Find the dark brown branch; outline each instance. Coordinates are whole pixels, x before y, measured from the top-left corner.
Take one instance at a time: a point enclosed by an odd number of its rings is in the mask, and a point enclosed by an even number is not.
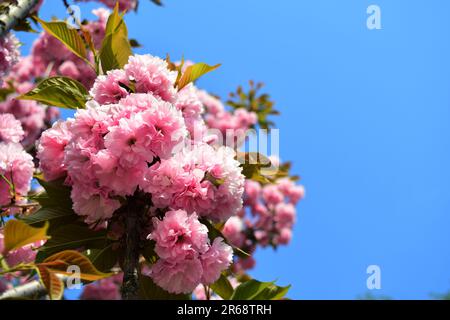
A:
[[[125,254],[123,264],[123,281],[121,289],[122,299],[125,300],[133,300],[138,299],[139,287],[138,271],[140,251],[140,240],[142,225],[142,218],[145,209],[145,205],[141,203],[136,196],[130,199],[127,207],[125,221]]]

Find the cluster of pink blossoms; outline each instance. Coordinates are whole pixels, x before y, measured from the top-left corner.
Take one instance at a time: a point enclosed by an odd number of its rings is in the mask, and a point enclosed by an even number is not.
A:
[[[244,181],[239,164],[234,158],[234,151],[226,147],[221,147],[217,149],[205,144],[201,144],[188,151],[182,151],[170,158],[157,164],[147,172],[146,183],[144,190],[152,194],[152,200],[154,205],[159,208],[170,207],[176,209],[182,209],[190,213],[196,212],[200,217],[206,217],[215,221],[223,221],[238,213],[242,206],[242,198]]]
[[[90,224],[109,220],[126,198],[133,195],[138,190],[146,192],[154,210],[168,210],[162,220],[154,219],[154,229],[148,238],[156,242],[155,250],[160,258],[151,268],[148,273],[158,285],[170,292],[177,293],[191,292],[199,283],[212,284],[230,264],[232,259],[232,249],[218,237],[210,244],[207,227],[198,220],[200,216],[215,221],[224,221],[241,210],[245,179],[234,151],[227,147],[214,147],[205,143],[202,139],[194,140],[189,136],[187,128],[194,119],[201,122],[202,104],[193,93],[196,89],[191,85],[178,92],[174,87],[176,73],[169,70],[166,61],[149,55],[131,56],[123,70],[114,70],[97,78],[90,92],[93,98],[83,110],[78,110],[73,119],[55,123],[52,128],[44,132],[39,142],[37,156],[46,181],[65,177],[65,182],[72,187],[73,208],[76,213],[85,217],[85,221]]]
[[[29,190],[34,170],[34,165],[32,156],[27,153],[19,142],[23,139],[24,133],[20,121],[16,120],[12,114],[0,114],[0,197],[0,206],[9,205],[14,200],[13,196],[26,196]]]
[[[231,217],[224,226],[222,232],[229,242],[249,253],[253,253],[257,246],[265,247],[269,245],[275,247],[288,244],[292,236],[292,230],[296,217],[296,211],[295,204],[304,197],[304,187],[296,184],[288,178],[281,178],[275,183],[262,186],[260,183],[248,179],[245,184],[244,205],[245,206],[238,216]],[[253,268],[255,263],[253,257],[238,259],[234,266],[234,270],[237,272]]]
[[[232,248],[228,245],[224,243],[222,238],[217,238],[210,244],[207,227],[199,221],[195,213],[189,215],[185,210],[167,211],[162,221],[154,217],[154,230],[148,237],[156,242],[155,251],[160,258],[150,270],[149,274],[158,285],[172,293],[190,293],[201,283],[206,285],[214,283],[220,276],[221,272],[229,267],[232,261]]]
[[[22,127],[21,122],[14,117],[14,115],[7,113],[3,113],[5,114],[0,114],[0,142],[8,143],[12,142],[15,143],[19,143],[24,137],[25,133]]]
[[[2,80],[10,71],[14,65],[18,62],[20,54],[19,49],[19,42],[17,38],[11,32],[4,37],[0,38],[0,87],[2,84]]]
[[[91,223],[109,219],[120,206],[120,202],[117,197],[123,197],[133,195],[138,187],[142,189],[146,182],[145,177],[150,165],[156,157],[162,159],[170,156],[174,146],[184,138],[185,130],[181,115],[172,105],[149,94],[132,94],[122,100],[119,104],[109,105],[100,105],[94,101],[88,102],[86,110],[80,110],[75,114],[75,118],[64,122],[58,122],[50,129],[44,132],[39,143],[37,156],[40,160],[42,170],[46,179],[51,180],[68,175],[66,181],[72,188],[72,197],[75,212],[86,217],[86,222]]]
[[[157,208],[167,208],[182,209],[215,220],[224,220],[238,211],[242,206],[244,177],[231,149],[223,147],[217,149],[201,142],[191,145],[188,141],[186,125],[197,113],[178,108],[178,95],[183,95],[184,88],[179,94],[174,88],[176,73],[169,71],[165,61],[149,55],[141,56],[132,56],[123,70],[110,71],[107,75],[98,77],[91,91],[94,100],[88,102],[87,109],[76,112],[75,119],[56,124],[42,135],[38,149],[38,156],[46,179],[51,180],[68,175],[67,182],[72,185],[72,196],[75,211],[86,217],[89,223],[110,218],[114,211],[120,207],[120,202],[117,198],[131,195],[139,188],[151,194],[153,203]],[[134,85],[133,94],[125,88]],[[180,150],[173,155],[177,145]],[[182,149],[184,144],[191,148]]]
[[[205,121],[208,127],[212,129],[217,129],[225,140],[224,142],[231,146],[240,146],[245,141],[247,130],[255,126],[258,120],[257,114],[242,108],[234,111],[233,113],[226,110],[221,100],[211,95],[205,91],[199,90],[197,93],[198,97],[206,108]]]

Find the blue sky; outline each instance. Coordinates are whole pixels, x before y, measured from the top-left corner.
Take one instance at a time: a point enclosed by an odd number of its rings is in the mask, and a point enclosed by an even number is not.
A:
[[[149,1],[142,0],[138,14],[130,13],[127,17],[130,35],[145,46],[137,52],[165,56],[168,52],[174,60],[183,56],[191,60],[224,64],[221,68],[200,81],[198,85],[222,96],[251,79],[264,82],[282,114],[276,120],[281,136],[281,158],[294,161],[294,172],[300,175],[307,191],[307,198],[298,205],[298,219],[292,244],[275,252],[271,250],[257,251],[258,265],[251,275],[262,280],[278,280],[280,284],[293,284],[289,296],[295,299],[351,299],[366,292],[366,266],[375,264],[381,267],[381,289],[372,292],[377,295],[387,295],[397,299],[425,299],[432,292],[444,292],[450,289],[450,256],[448,252],[450,217],[450,49],[450,1],[318,0],[289,1],[249,0],[244,1],[166,0],[164,9],[154,6]],[[368,30],[366,26],[366,9],[371,3],[381,7],[382,30]],[[61,1],[47,0],[42,13],[43,18],[66,17]],[[97,4],[82,4],[82,18],[91,18],[90,11]],[[26,53],[32,37],[20,34]]]

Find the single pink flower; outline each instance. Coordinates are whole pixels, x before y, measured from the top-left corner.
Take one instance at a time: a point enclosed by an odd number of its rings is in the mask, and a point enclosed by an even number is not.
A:
[[[30,186],[34,170],[34,165],[32,157],[26,152],[20,144],[8,143],[0,142],[0,173],[14,185],[14,190],[17,195],[26,196],[30,188]],[[11,189],[9,184],[4,179],[0,179],[0,205],[6,205],[10,203],[11,199]]]
[[[203,273],[202,264],[198,258],[191,258],[193,259],[179,260],[170,260],[160,259],[150,269],[149,275],[157,285],[169,292],[177,294],[186,293],[191,293],[200,283]]]
[[[15,118],[14,115],[7,113],[3,114],[0,114],[0,142],[4,142],[9,143],[7,142],[19,143],[23,138],[25,134],[20,121]]]
[[[232,261],[233,256],[233,252],[232,248],[228,245],[224,243],[223,239],[219,237],[215,239],[213,243],[207,252],[201,256],[201,259],[203,268],[202,283],[207,284],[211,284],[218,280],[222,271],[226,270],[230,265]]]
[[[177,73],[168,69],[168,65],[166,61],[160,58],[149,55],[135,55],[130,57],[127,65],[125,65],[124,69],[129,80],[134,82],[136,93],[151,93],[168,102],[173,102],[176,96],[176,92],[174,85],[177,75]]]
[[[168,211],[163,220],[153,218],[154,230],[148,237],[156,242],[155,251],[160,258],[167,259],[182,260],[191,255],[200,254],[208,250],[208,231],[207,227],[198,221],[196,214],[188,215],[184,210]]]
[[[5,76],[9,73],[14,65],[18,62],[20,54],[19,49],[19,42],[13,33],[9,33],[0,39],[0,86],[2,85],[2,81]]]
[[[55,180],[66,175],[66,170],[64,164],[64,150],[71,139],[72,135],[70,126],[71,122],[69,121],[61,121],[55,123],[51,129],[44,131],[37,145],[37,157],[40,161],[40,168],[43,172],[44,176],[47,181]]]
[[[237,247],[242,247],[243,244],[245,240],[245,236],[243,233],[244,226],[242,220],[242,219],[237,216],[233,216],[228,219],[224,226],[222,230],[222,234],[224,235],[228,242]]]

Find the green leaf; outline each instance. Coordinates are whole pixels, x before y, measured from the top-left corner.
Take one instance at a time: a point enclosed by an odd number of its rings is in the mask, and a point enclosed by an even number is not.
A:
[[[51,300],[59,300],[62,298],[64,291],[64,285],[61,279],[54,273],[50,271],[47,267],[43,266],[36,266],[36,270],[38,271],[39,279],[46,289]]]
[[[41,186],[46,190],[45,194],[40,196],[36,197],[37,201],[44,198],[50,199],[46,203],[54,206],[72,209],[71,188],[65,185],[64,184],[65,178],[60,179],[52,181],[46,181],[40,178],[36,178]]]
[[[29,92],[18,97],[15,99],[30,100],[34,100],[48,105],[71,109],[85,109],[85,104],[89,97],[89,95],[85,87],[76,80],[60,76],[59,76],[46,79],[40,82],[37,87]]]
[[[231,284],[227,278],[223,273],[217,281],[211,285],[211,289],[218,295],[225,300],[229,300],[233,294],[234,289],[233,288]]]
[[[190,300],[190,295],[182,294],[172,294],[166,291],[155,284],[151,278],[143,275],[139,272],[139,294],[140,298],[147,300]]]
[[[51,238],[47,241],[45,245],[40,248],[37,259],[39,262],[53,254],[65,250],[85,248],[83,249],[99,249],[105,247],[107,239],[106,230],[98,230],[100,231],[92,230],[88,225],[81,223],[74,223],[65,225],[61,225],[50,233]]]
[[[105,35],[100,52],[101,70],[105,73],[110,70],[117,69],[121,69],[127,62],[132,53],[130,42],[128,39],[128,31],[122,15],[119,13],[118,2],[113,12],[109,17],[105,31]]]
[[[26,216],[20,217],[20,220],[32,226],[40,226],[49,221],[50,225],[48,232],[50,235],[56,229],[63,225],[71,224],[80,219],[80,216],[75,213],[72,208],[72,201],[70,197],[70,188],[63,184],[64,179],[48,182],[47,182],[37,177],[36,178],[46,191],[37,195],[29,197],[30,200],[37,201],[41,206],[41,208],[32,214]]]
[[[115,266],[118,261],[119,253],[118,255],[118,250],[113,250],[114,243],[110,243],[103,248],[97,249],[89,249],[86,255],[97,269],[104,272],[108,272]]]
[[[126,37],[118,33],[119,34],[109,35],[104,39],[100,53],[100,58],[102,70],[104,73],[111,70],[117,69],[121,69],[127,63],[129,58],[132,54],[131,47]]]
[[[5,101],[9,94],[14,93],[14,89],[12,88],[0,88],[0,102]]]
[[[230,99],[226,103],[234,109],[238,109],[243,108],[251,112],[255,112],[257,115],[259,127],[263,129],[268,129],[274,126],[274,123],[268,119],[268,116],[273,115],[278,115],[279,113],[274,107],[275,103],[271,99],[268,94],[260,94],[259,92],[263,86],[263,83],[256,83],[256,85],[254,81],[249,81],[250,88],[247,94],[244,90],[242,86],[239,86],[235,92],[230,93]]]
[[[20,31],[24,32],[37,33],[37,31],[33,29],[29,20],[27,19],[20,19],[16,24],[13,29],[15,31]]]
[[[270,183],[270,180],[265,176],[261,174],[261,168],[271,168],[271,162],[269,158],[259,153],[255,152],[239,152],[237,155],[237,159],[240,163],[242,168],[242,174],[247,178],[259,182],[263,184]]]
[[[60,276],[64,275],[68,276],[72,275],[72,272],[68,272],[68,267],[74,265],[78,266],[80,269],[79,277],[83,280],[88,281],[94,281],[112,276],[112,273],[103,273],[96,268],[86,256],[74,250],[67,250],[55,254],[47,258],[42,262],[35,265],[38,274],[41,281],[47,290],[51,300],[58,300],[62,298],[64,289],[64,285],[60,277]]]
[[[46,22],[38,18],[36,18],[42,26],[45,31],[62,42],[66,47],[76,55],[81,58],[87,62],[90,62],[86,59],[87,55],[87,51],[84,43],[82,38],[79,34],[77,29],[71,28],[66,22],[62,21],[58,21]]]
[[[271,163],[270,159],[266,156],[260,153],[256,152],[239,152],[237,155],[237,159],[241,164],[248,165],[255,165],[261,167],[270,167]]]
[[[216,69],[222,65],[220,64],[216,64],[218,65],[211,66],[205,63],[197,63],[195,64],[190,66],[186,68],[186,70],[181,77],[177,83],[178,90],[182,89],[190,83],[195,81],[205,74],[210,72]]]
[[[25,223],[19,220],[8,220],[4,228],[4,246],[3,253],[6,254],[10,251],[18,249],[26,245],[42,240],[48,239],[47,232],[48,227],[48,223],[41,228],[37,228],[31,227]]]
[[[67,271],[67,268],[72,265],[77,265],[80,269],[80,279],[90,281],[95,281],[112,276],[112,273],[105,273],[98,270],[97,269],[88,258],[79,252],[74,250],[64,250],[66,251],[59,252],[47,258],[41,263],[37,264],[40,266],[44,266],[51,272],[63,275],[69,276],[73,273]]]
[[[21,218],[21,220],[31,226],[38,225],[47,221],[51,222],[50,223],[51,227],[53,227],[53,222],[61,219],[66,217],[65,221],[69,221],[74,220],[78,217],[73,211],[65,208],[59,207],[43,207],[39,209],[39,210],[32,214]]]
[[[236,289],[231,297],[231,300],[278,300],[283,298],[287,293],[291,286],[281,287],[277,286],[272,282],[261,282],[253,279],[239,285]]]

